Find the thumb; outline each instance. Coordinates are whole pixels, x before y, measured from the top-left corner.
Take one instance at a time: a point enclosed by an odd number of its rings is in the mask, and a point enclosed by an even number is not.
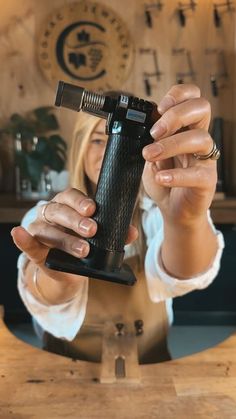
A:
[[[11,231],[11,235],[15,244],[22,252],[26,253],[29,259],[37,265],[44,264],[44,262],[48,253],[49,249],[48,247],[41,243],[34,237],[29,233],[28,233],[23,227],[19,226],[14,228]]]

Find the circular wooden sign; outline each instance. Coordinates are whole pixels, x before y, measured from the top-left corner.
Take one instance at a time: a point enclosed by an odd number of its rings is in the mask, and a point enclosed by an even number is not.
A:
[[[134,57],[134,46],[129,32],[126,26],[120,17],[110,8],[102,4],[85,0],[78,3],[72,3],[54,11],[47,19],[39,37],[37,53],[41,70],[49,82],[55,86],[59,79],[99,91],[114,89],[119,89],[128,77],[132,66]]]

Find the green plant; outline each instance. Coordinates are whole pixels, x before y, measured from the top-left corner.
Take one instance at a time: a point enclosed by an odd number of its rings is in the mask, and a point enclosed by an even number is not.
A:
[[[0,130],[0,138],[6,135],[11,136],[15,142],[15,160],[16,164],[20,169],[20,173],[22,178],[30,180],[32,189],[37,189],[41,174],[51,169],[59,172],[65,168],[67,144],[59,134],[54,132],[59,131],[59,125],[56,116],[54,115],[52,107],[39,107],[29,112],[23,116],[17,113],[13,114],[7,123]]]

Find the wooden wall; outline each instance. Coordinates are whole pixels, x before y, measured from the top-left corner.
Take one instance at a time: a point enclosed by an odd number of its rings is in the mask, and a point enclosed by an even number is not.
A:
[[[153,9],[152,17],[153,27],[147,28],[144,15],[145,5],[157,3],[153,0],[96,0],[111,7],[121,16],[128,26],[135,44],[135,60],[133,70],[128,79],[121,87],[142,97],[146,96],[143,80],[143,72],[153,72],[153,61],[149,54],[141,54],[140,50],[154,48],[157,53],[159,68],[161,72],[159,79],[153,77],[150,81],[152,85],[152,96],[149,98],[158,102],[171,85],[176,83],[176,73],[188,71],[186,54],[173,54],[173,49],[178,50],[184,49],[190,51],[194,73],[194,77],[185,77],[184,82],[193,82],[200,86],[203,94],[211,102],[213,116],[222,116],[225,121],[225,145],[228,189],[231,194],[236,194],[236,168],[235,121],[236,117],[235,106],[235,11],[228,13],[225,8],[220,9],[222,13],[222,25],[218,28],[214,25],[213,16],[213,3],[221,4],[223,0],[198,0],[194,11],[186,10],[186,26],[181,28],[176,11],[179,3],[177,0],[162,0],[162,10]],[[1,82],[0,111],[0,121],[3,121],[14,112],[23,112],[41,105],[50,105],[54,103],[55,91],[45,79],[41,72],[37,61],[36,50],[38,32],[47,15],[57,7],[73,2],[69,0],[9,0],[2,4],[0,18],[0,78]],[[62,134],[69,143],[76,114],[66,110],[58,110]],[[222,64],[219,60],[219,54],[213,53],[216,49],[223,52],[228,76],[219,78],[219,97],[214,97],[211,92],[210,75],[215,72],[222,73]],[[188,4],[188,0],[181,2]]]

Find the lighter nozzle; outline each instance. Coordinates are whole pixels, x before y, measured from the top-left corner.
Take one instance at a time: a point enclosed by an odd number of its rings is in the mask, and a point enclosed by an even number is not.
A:
[[[55,105],[60,107],[60,106],[68,108],[76,111],[80,111],[82,107],[83,102],[84,88],[63,82],[64,81],[59,81],[56,95],[55,104]]]
[[[68,108],[77,111],[83,110],[84,111],[94,115],[104,117],[103,107],[105,102],[105,96],[103,95],[88,91],[81,87],[77,86],[61,81],[59,81],[57,91],[55,103],[56,106],[60,106]]]

